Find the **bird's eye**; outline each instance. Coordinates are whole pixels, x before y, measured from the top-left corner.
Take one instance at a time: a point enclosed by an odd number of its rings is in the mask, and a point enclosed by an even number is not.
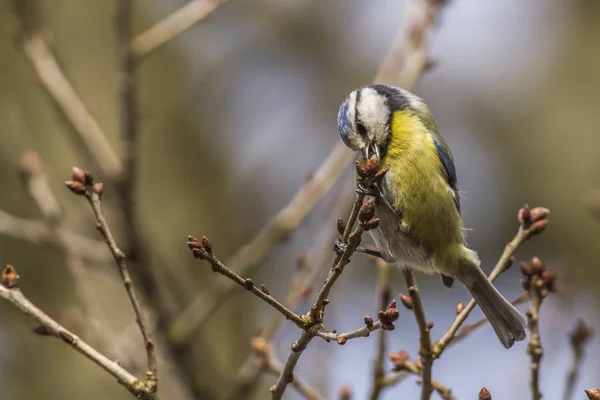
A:
[[[367,134],[367,131],[362,121],[358,120],[357,121],[356,123],[358,132],[361,137],[366,138]]]

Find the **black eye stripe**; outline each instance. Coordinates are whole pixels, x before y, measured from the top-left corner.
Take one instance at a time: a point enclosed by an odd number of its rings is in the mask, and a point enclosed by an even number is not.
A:
[[[367,132],[366,128],[363,123],[360,119],[357,119],[356,124],[359,135],[365,138],[366,138],[367,134]]]

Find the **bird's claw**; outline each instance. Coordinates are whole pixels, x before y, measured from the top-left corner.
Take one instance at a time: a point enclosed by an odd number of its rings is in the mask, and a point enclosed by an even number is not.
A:
[[[333,245],[333,250],[337,257],[343,254],[346,249],[347,245],[348,244],[343,243],[339,240],[336,240]]]
[[[358,179],[356,183],[356,192],[363,195],[370,196],[374,197],[378,195],[378,193],[375,188],[371,187],[366,187],[361,179]]]

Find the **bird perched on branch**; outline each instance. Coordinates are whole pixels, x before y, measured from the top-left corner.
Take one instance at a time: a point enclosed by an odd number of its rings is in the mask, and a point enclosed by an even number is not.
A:
[[[438,132],[432,116],[426,104],[418,97],[403,89],[382,85],[368,85],[355,90],[343,101],[338,114],[338,127],[342,140],[350,149],[361,152],[365,160],[376,154],[382,168],[389,170],[377,188],[363,188],[358,181],[357,188],[373,198],[380,221],[378,228],[370,231],[378,250],[378,255],[386,261],[402,267],[409,267],[428,273],[440,273],[445,286],[450,287],[455,279],[465,285],[490,322],[503,345],[508,349],[514,342],[525,339],[526,321],[522,314],[503,297],[482,272],[477,254],[466,246],[460,210],[460,201],[453,157],[445,141]]]

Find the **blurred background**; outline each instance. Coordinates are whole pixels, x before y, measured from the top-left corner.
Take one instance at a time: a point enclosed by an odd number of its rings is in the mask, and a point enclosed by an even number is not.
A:
[[[137,70],[140,130],[137,211],[148,252],[149,270],[159,287],[147,302],[162,302],[157,336],[164,336],[164,318],[173,318],[198,294],[212,289],[222,277],[191,257],[185,243],[187,234],[208,235],[222,260],[248,241],[290,200],[309,175],[315,171],[339,140],[336,123],[338,105],[352,89],[370,82],[391,44],[402,18],[402,0],[319,1],[297,0],[233,0],[220,6],[214,14],[142,59]],[[599,330],[600,224],[583,204],[588,192],[600,187],[600,2],[592,0],[499,1],[453,0],[445,8],[428,52],[438,63],[413,88],[429,105],[456,159],[469,245],[479,252],[484,270],[489,271],[517,229],[516,212],[523,203],[552,209],[550,229],[518,250],[518,261],[537,256],[558,272],[564,292],[548,297],[541,312],[542,341],[545,351],[540,377],[545,399],[560,399],[570,358],[568,332],[579,317]],[[64,224],[80,235],[99,240],[87,202],[63,189],[73,164],[91,171],[101,180],[105,179],[73,128],[43,86],[24,51],[14,3],[31,6],[57,61],[115,149],[120,149],[118,91],[113,2],[62,0],[0,3],[0,210],[23,219],[40,221],[43,217],[23,182],[22,157],[28,150],[38,152],[64,215]],[[101,336],[83,313],[72,271],[67,266],[63,251],[0,234],[0,262],[14,264],[21,277],[21,289],[41,308],[92,343],[104,340],[111,358],[143,353],[130,308],[112,262],[84,261],[86,293],[98,303]],[[31,334],[35,322],[0,301],[0,400],[129,398],[129,394],[100,369],[58,341]],[[250,350],[249,342],[275,311],[238,289],[184,346],[162,353],[161,373],[165,373],[163,398],[224,399]],[[529,359],[523,342],[506,352],[488,326],[474,333],[469,341],[451,348],[434,364],[434,379],[452,388],[457,398],[472,399],[483,385],[498,399],[529,398]],[[350,384],[356,400],[368,397],[376,339],[374,335],[340,346],[315,339],[300,360],[297,371],[333,400],[342,385]],[[283,297],[295,272],[297,254],[315,247],[318,236],[352,171],[348,168],[345,175],[290,236],[250,273],[255,282],[265,282],[276,297]],[[356,255],[333,292],[324,323],[342,332],[360,327],[364,315],[377,315],[376,270],[368,259]],[[418,275],[427,314],[435,323],[433,338],[439,338],[454,317],[454,303],[468,298],[460,284],[447,291],[436,278]],[[134,33],[139,33],[187,3],[181,0],[136,1]],[[388,334],[389,351],[404,349],[417,356],[418,335],[412,314],[402,308],[396,330]],[[582,399],[582,388],[600,385],[599,340],[589,346],[576,397]],[[104,195],[108,216],[120,243],[126,246],[114,186],[108,183]],[[285,323],[274,340],[276,353],[284,360],[299,329]],[[382,399],[417,398],[420,388],[412,378],[383,392]],[[510,299],[521,293],[519,270],[515,267],[496,282],[501,291]],[[243,398],[264,399],[277,377],[266,375]],[[392,293],[406,291],[400,271],[392,271]],[[310,304],[304,301],[297,310],[305,312]],[[316,282],[327,274],[328,260]],[[285,398],[299,398],[291,388]],[[470,320],[481,317],[477,309]]]

